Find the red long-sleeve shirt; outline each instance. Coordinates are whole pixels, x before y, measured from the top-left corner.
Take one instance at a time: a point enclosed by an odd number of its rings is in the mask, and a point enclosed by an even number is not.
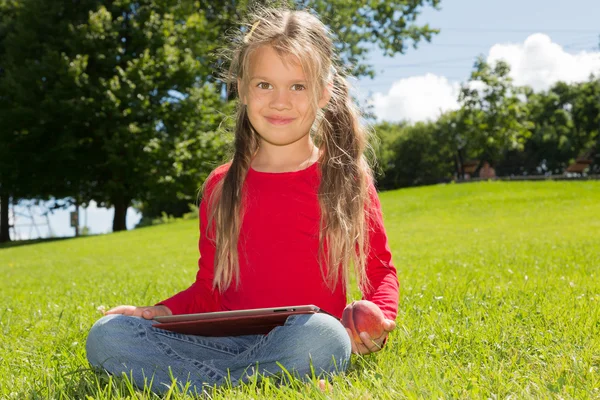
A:
[[[159,303],[167,306],[175,314],[313,304],[340,318],[346,303],[345,285],[338,284],[333,292],[323,280],[318,261],[320,207],[317,196],[320,177],[318,164],[314,163],[306,169],[294,172],[272,173],[249,170],[243,188],[245,208],[239,240],[240,283],[237,289],[234,281],[222,294],[213,286],[215,247],[213,242],[207,239],[207,200],[218,181],[224,178],[228,168],[227,164],[218,168],[209,176],[200,209],[199,269],[194,283],[187,289]],[[369,188],[372,209],[369,223],[370,247],[367,258],[367,277],[371,288],[368,293],[363,293],[363,298],[377,304],[388,319],[395,319],[397,314],[399,286],[385,232],[379,201],[373,184]]]

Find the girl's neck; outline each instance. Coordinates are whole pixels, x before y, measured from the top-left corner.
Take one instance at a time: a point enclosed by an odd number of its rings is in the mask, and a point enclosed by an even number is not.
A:
[[[287,172],[292,172],[302,170],[308,167],[318,160],[319,154],[318,148],[314,144],[311,139],[308,142],[304,141],[285,146],[277,146],[261,141],[260,146],[251,163],[251,167],[256,171],[263,172],[272,172],[276,173]]]

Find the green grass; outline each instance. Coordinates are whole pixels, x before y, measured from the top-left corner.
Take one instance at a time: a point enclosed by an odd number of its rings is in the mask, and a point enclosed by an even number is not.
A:
[[[384,351],[361,359],[354,357],[352,370],[334,380],[334,394],[322,394],[314,387],[300,384],[279,388],[269,383],[213,392],[211,398],[362,398],[600,398],[600,182],[490,182],[408,189],[380,194],[388,233],[401,284],[401,299],[397,327]],[[186,221],[128,232],[4,248],[0,252],[0,398],[153,398],[150,394],[132,389],[127,380],[98,377],[87,366],[84,347],[87,331],[100,314],[97,307],[124,304],[148,305],[190,285],[196,272],[197,221]],[[175,391],[170,398],[187,397]]]

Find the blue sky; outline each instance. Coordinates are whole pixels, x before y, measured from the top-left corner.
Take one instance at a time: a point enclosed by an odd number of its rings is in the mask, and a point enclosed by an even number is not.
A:
[[[553,0],[442,0],[441,9],[437,11],[426,7],[416,21],[442,30],[431,41],[394,58],[384,57],[374,50],[369,61],[376,66],[377,74],[375,79],[363,78],[355,83],[363,96],[371,98],[378,119],[392,121],[402,119],[416,121],[436,117],[440,112],[456,107],[456,96],[460,83],[467,80],[476,57],[481,55],[491,61],[501,58],[507,59],[513,68],[513,77],[518,84],[527,84],[541,91],[557,80],[575,81],[585,79],[591,72],[600,71],[600,52],[598,48],[600,40],[600,0],[572,0],[568,2]],[[105,233],[111,231],[113,211],[91,206],[87,212],[87,221],[92,233]],[[69,226],[68,210],[56,211],[49,219],[54,236],[72,236],[75,230]],[[36,228],[21,226],[19,230],[20,238],[37,237]],[[131,207],[126,218],[129,230],[134,227],[140,217]],[[41,237],[48,237],[48,227],[39,225],[46,221],[37,217]],[[26,218],[18,216],[17,226],[29,223]],[[84,221],[84,211],[80,212],[80,220]],[[17,212],[26,213],[21,207]]]
[[[506,59],[513,69],[512,75],[516,84],[530,86],[537,90],[546,89],[558,80],[575,81],[586,79],[590,73],[600,71],[600,54],[598,49],[600,30],[597,17],[600,13],[600,0],[574,0],[569,2],[533,0],[478,1],[472,0],[442,0],[441,11],[425,8],[418,20],[442,31],[430,41],[392,59],[374,53],[372,60],[377,67],[378,75],[374,80],[360,80],[360,89],[372,98],[375,113],[380,120],[397,120],[404,119],[415,121],[435,118],[441,112],[458,107],[456,100],[461,82],[467,81],[476,57],[483,56],[490,62],[500,59]]]
[[[427,23],[432,27],[442,31],[432,39],[431,43],[425,43],[393,59],[374,54],[373,63],[378,65],[378,76],[372,81],[364,83],[365,87],[377,91],[384,91],[391,84],[399,79],[422,74],[429,72],[442,75],[452,80],[463,80],[468,78],[473,62],[478,55],[487,55],[492,45],[506,43],[522,43],[530,35],[536,33],[545,33],[569,52],[575,52],[583,50],[598,51],[600,28],[600,0],[574,0],[567,2],[555,0],[479,0],[442,0],[441,9],[437,11],[426,7],[418,18],[418,22]]]

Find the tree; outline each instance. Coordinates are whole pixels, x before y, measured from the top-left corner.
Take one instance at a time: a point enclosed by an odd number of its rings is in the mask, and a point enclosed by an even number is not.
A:
[[[3,61],[5,58],[5,39],[9,32],[12,28],[12,24],[14,20],[14,11],[15,7],[14,3],[4,0],[0,0],[0,84],[5,76]],[[9,207],[10,197],[3,184],[4,179],[0,179],[0,242],[5,242],[10,240],[9,229]],[[6,146],[0,146],[0,163],[4,163],[8,156]],[[0,90],[0,111],[6,107],[8,103],[3,91]],[[4,123],[4,116],[0,113],[0,126]],[[3,167],[0,171],[4,170]]]
[[[212,0],[200,0],[195,3],[206,19],[208,42],[217,43],[217,48],[226,43],[222,40],[227,37],[227,33],[237,28],[240,21],[244,21],[249,11],[259,6],[284,5],[294,9],[308,9],[316,13],[330,29],[336,46],[341,55],[341,60],[353,76],[374,76],[375,72],[369,61],[369,43],[378,46],[386,55],[391,56],[404,52],[410,47],[416,48],[421,40],[429,41],[439,30],[431,28],[428,24],[419,26],[415,22],[423,7],[429,6],[437,9],[441,0],[382,1],[360,0],[353,1],[341,0],[238,0],[217,2]]]
[[[498,161],[504,152],[513,149],[522,150],[527,139],[530,135],[532,126],[528,119],[527,108],[523,100],[523,89],[512,85],[512,80],[509,75],[510,67],[505,61],[499,61],[491,66],[480,57],[475,63],[469,82],[462,86],[459,97],[461,125],[464,130],[463,134],[468,150],[472,156],[478,158],[483,157],[491,161]]]
[[[440,132],[436,145],[447,152],[446,159],[451,160],[453,175],[464,179],[465,175],[465,164],[468,160],[476,157],[476,149],[467,146],[467,134],[469,133],[468,120],[465,116],[465,109],[446,112],[441,116],[436,123],[437,127]]]
[[[541,174],[539,173],[562,174],[571,162],[580,156],[585,155],[592,156],[598,149],[598,131],[600,123],[600,79],[591,76],[587,82],[569,84],[562,82],[557,82],[548,91],[536,93],[531,92],[527,93],[527,104],[531,121],[533,125],[532,134],[525,144],[523,152],[507,154],[511,159],[504,162],[503,168],[514,173]],[[518,172],[511,162],[520,166]],[[596,168],[597,162],[592,165],[592,171]]]
[[[590,172],[595,173],[600,173],[600,75],[596,76],[592,75],[587,81],[576,85],[578,95],[573,103],[572,112],[575,131],[574,139],[579,147],[577,156],[586,153],[593,158],[590,168]]]
[[[381,169],[378,181],[378,187],[382,189],[393,189],[401,187],[413,186],[437,183],[451,179],[453,168],[453,151],[451,134],[446,128],[446,116],[442,116],[439,122],[418,122],[414,125],[382,123],[375,127],[380,142],[377,151]]]
[[[527,94],[527,102],[530,118],[533,124],[532,135],[526,143],[519,157],[512,155],[513,163],[518,162],[519,168],[512,167],[508,164],[505,168],[509,168],[515,173],[537,174],[544,173],[559,174],[563,172],[576,151],[572,138],[574,127],[572,115],[572,104],[576,96],[573,86],[562,82],[558,82],[546,92],[535,93],[531,92]]]
[[[381,1],[363,0],[354,1],[340,0],[302,0],[296,2],[297,8],[306,8],[314,10],[330,28],[344,64],[350,68],[350,72],[357,77],[367,75],[373,77],[375,73],[373,66],[368,63],[369,53],[368,43],[374,44],[388,56],[404,53],[409,46],[416,48],[421,40],[429,41],[439,30],[431,28],[428,24],[420,26],[414,23],[423,7],[428,5],[435,8],[439,6],[440,0]]]
[[[6,97],[1,114],[10,117],[12,122],[0,128],[0,148],[19,139],[19,158],[13,156],[11,165],[0,164],[0,179],[4,188],[16,198],[23,196],[41,198],[65,196],[82,205],[94,199],[100,206],[115,206],[114,231],[125,229],[126,211],[134,199],[143,204],[166,202],[167,194],[181,202],[190,202],[199,184],[211,168],[219,162],[222,152],[218,126],[230,104],[226,103],[215,73],[216,59],[210,55],[227,40],[227,33],[250,7],[247,1],[218,2],[185,0],[116,0],[108,3],[97,0],[25,0],[20,2],[13,30],[1,39],[6,50],[6,77],[0,85]],[[428,0],[383,4],[364,1],[355,2],[314,0],[295,3],[298,8],[310,7],[320,13],[336,35],[343,59],[357,75],[373,74],[366,61],[366,43],[376,43],[391,56],[424,39],[428,41],[435,32],[427,26],[419,27],[412,22],[423,5],[437,6],[440,0]],[[33,175],[40,184],[24,189],[24,181]]]
[[[167,178],[177,168],[174,149],[195,148],[206,144],[200,131],[191,137],[185,127],[202,127],[204,131],[215,130],[223,103],[217,88],[205,82],[207,68],[201,64],[198,58],[209,52],[212,44],[204,42],[202,15],[192,10],[193,2],[149,2],[115,1],[107,8],[94,1],[80,2],[74,5],[58,0],[47,1],[30,0],[24,2],[17,19],[15,32],[8,39],[9,78],[7,86],[12,106],[7,111],[15,122],[4,137],[14,135],[20,131],[30,137],[29,158],[37,149],[34,143],[48,143],[44,148],[53,155],[56,168],[35,168],[45,176],[62,181],[52,195],[68,195],[83,203],[94,200],[100,205],[115,206],[114,231],[125,229],[126,210],[134,198],[143,198],[160,175]],[[12,170],[23,177],[24,167]],[[37,196],[46,195],[44,191],[38,190]],[[68,194],[59,188],[69,187]]]
[[[10,241],[9,228],[9,206],[15,196],[23,195],[38,191],[40,182],[37,178],[32,167],[35,160],[29,160],[24,155],[26,151],[33,143],[27,130],[16,131],[11,135],[6,134],[15,126],[14,121],[15,116],[6,111],[13,107],[10,91],[6,87],[11,78],[8,57],[10,46],[8,39],[17,29],[16,19],[19,7],[19,2],[10,0],[0,0],[0,145],[0,242]],[[17,173],[19,168],[27,170],[22,176]],[[14,189],[16,185],[20,186],[18,192]],[[29,179],[22,179],[25,175]]]

